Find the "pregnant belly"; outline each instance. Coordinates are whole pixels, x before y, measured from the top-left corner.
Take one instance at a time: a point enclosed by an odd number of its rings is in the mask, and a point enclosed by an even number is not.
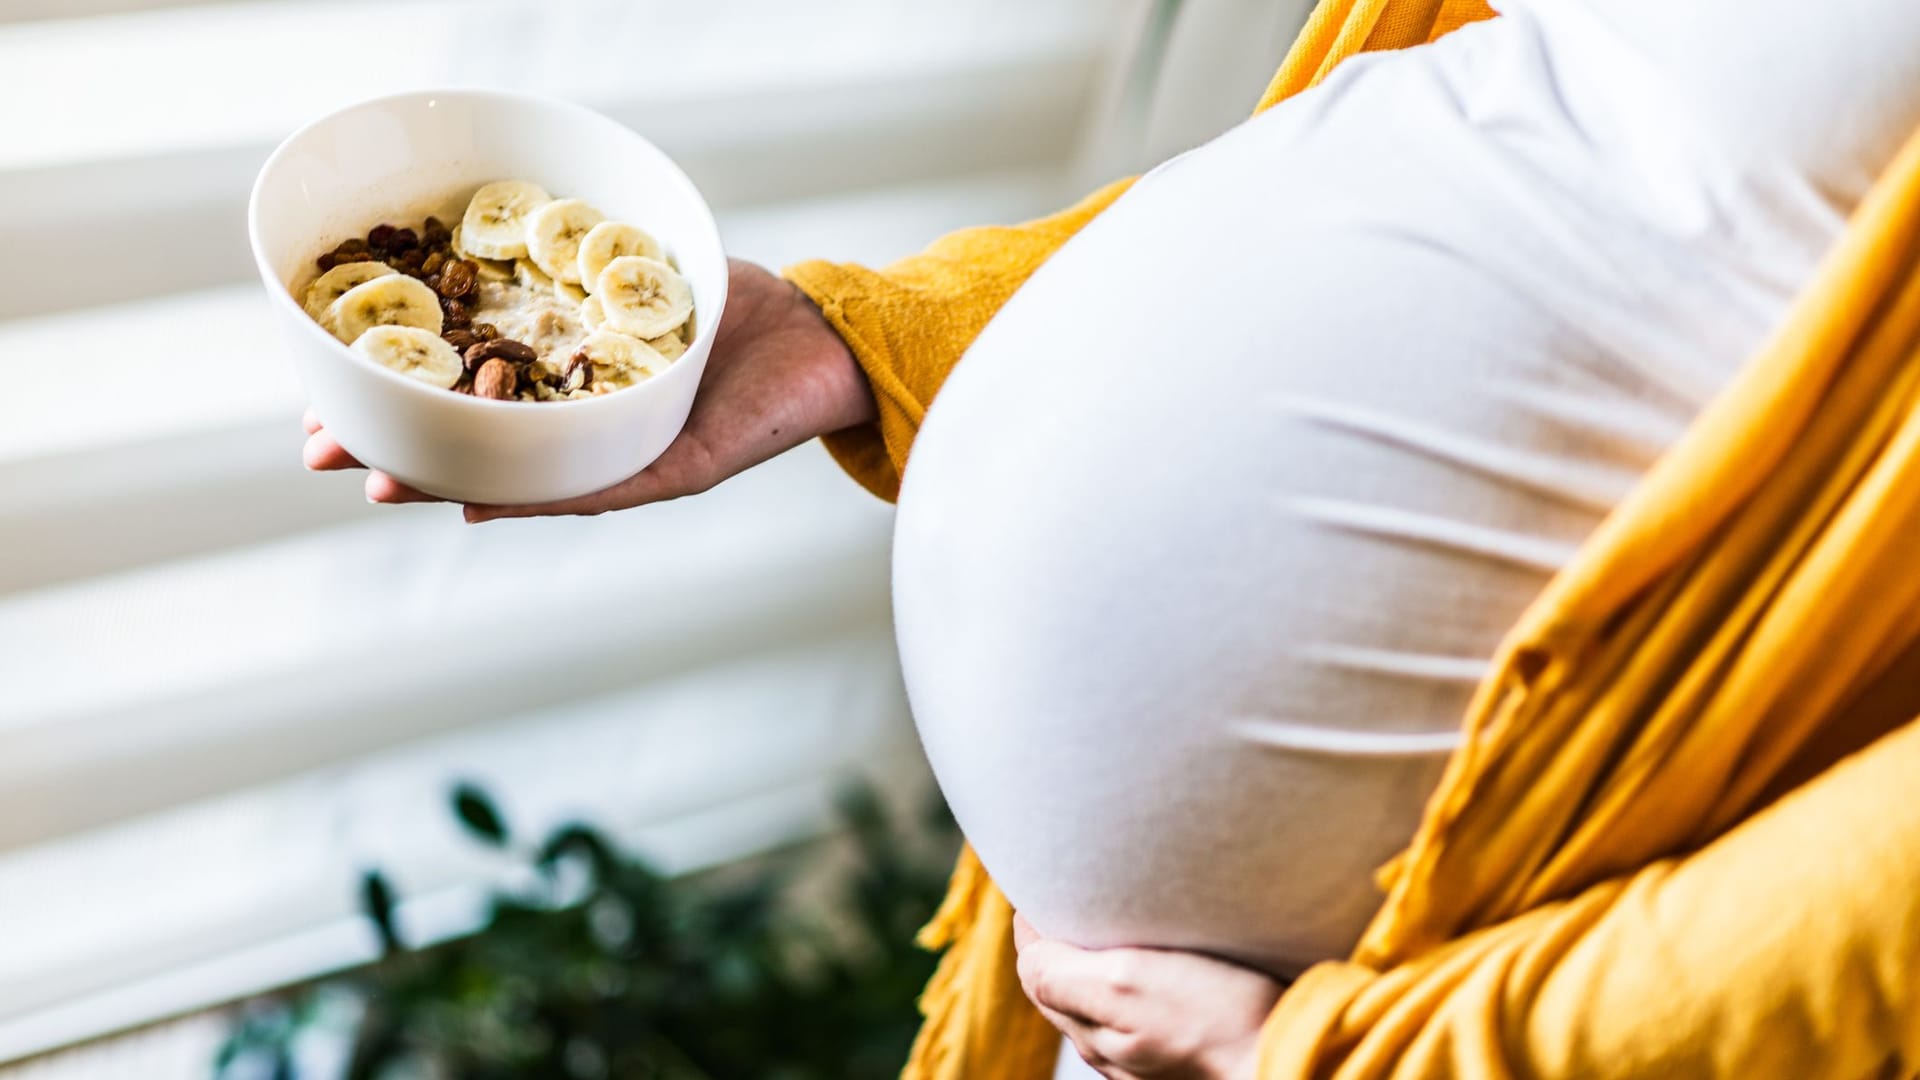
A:
[[[1004,312],[945,389],[918,437],[901,498],[894,557],[898,637],[912,705],[931,763],[967,835],[1012,902],[1046,933],[1089,945],[1139,944],[1200,949],[1283,973],[1348,950],[1378,902],[1370,874],[1409,838],[1454,741],[1459,718],[1500,637],[1595,518],[1378,431],[1343,401],[1318,396],[1274,359],[1284,340],[1238,333],[1200,339],[1172,365],[1174,342],[1116,328],[1111,269],[1129,237],[1102,233],[1071,249]]]
[[[1541,305],[1495,276],[1466,275],[1447,247],[1389,230],[1328,225],[1340,191],[1293,191],[1244,128],[1137,188],[1047,263],[982,335],[930,410],[905,475],[894,551],[897,629],[909,694],[935,774],[988,871],[1041,932],[1090,945],[1140,944],[1205,950],[1283,973],[1348,950],[1377,904],[1371,873],[1411,836],[1473,689],[1507,627],[1692,413],[1626,378],[1593,381],[1576,409],[1556,380],[1610,361]],[[1213,184],[1220,171],[1263,178],[1237,195]],[[1286,255],[1310,244],[1313,263]]]

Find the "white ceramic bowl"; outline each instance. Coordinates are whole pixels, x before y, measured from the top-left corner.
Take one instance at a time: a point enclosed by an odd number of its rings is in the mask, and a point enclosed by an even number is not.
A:
[[[710,210],[685,173],[646,139],[606,117],[564,101],[506,92],[447,90],[406,94],[359,103],[318,120],[290,136],[265,163],[252,193],[248,218],[253,252],[313,409],[330,434],[360,461],[425,492],[466,503],[522,504],[574,497],[610,486],[643,469],[664,451],[683,427],[710,351],[726,298],[727,266]],[[612,219],[632,222],[657,236],[693,287],[697,337],[667,371],[635,387],[578,401],[538,403],[496,402],[433,388],[355,354],[306,315],[292,290],[312,280],[315,257],[383,221],[414,226],[429,213],[455,225],[472,191],[498,178],[531,180],[558,197],[584,198]]]

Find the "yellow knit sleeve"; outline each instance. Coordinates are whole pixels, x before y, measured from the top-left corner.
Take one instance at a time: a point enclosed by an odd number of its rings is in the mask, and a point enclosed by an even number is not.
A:
[[[1015,226],[969,228],[941,238],[922,252],[880,270],[814,260],[786,268],[783,274],[812,299],[849,346],[873,388],[879,410],[878,422],[828,436],[824,441],[839,463],[866,488],[884,499],[895,498],[909,447],[928,407],[951,370],[991,318],[1046,259],[1125,191],[1131,179],[1107,185],[1072,207],[1051,216]]]
[[[1920,801],[1911,797],[1913,777],[1920,774],[1920,720],[1899,728],[1691,855],[1660,862],[1461,938],[1383,973],[1354,964],[1322,965],[1292,988],[1265,1025],[1259,1076],[1268,1080],[1412,1080],[1416,1078],[1761,1078],[1911,1075],[1920,1053]],[[1897,677],[1920,680],[1918,650]]]

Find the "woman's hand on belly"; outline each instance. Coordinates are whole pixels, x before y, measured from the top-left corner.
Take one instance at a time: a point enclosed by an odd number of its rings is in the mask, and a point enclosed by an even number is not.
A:
[[[466,520],[549,515],[593,515],[702,492],[746,469],[819,436],[870,421],[877,411],[871,389],[845,344],[813,303],[792,284],[749,262],[731,260],[728,298],[708,364],[686,423],[676,441],[650,467],[610,488],[574,499],[549,504],[511,507],[468,506]],[[303,455],[306,466],[314,471],[362,468],[308,414],[309,437]],[[370,501],[382,503],[437,501],[378,472],[369,476],[365,490]]]
[[[1259,1031],[1283,991],[1282,983],[1251,969],[1189,952],[1126,948],[1087,950],[1043,938],[1022,918],[1016,917],[1015,932],[1019,975],[1026,994],[1092,1067],[1111,1080],[1251,1080],[1256,1074]]]

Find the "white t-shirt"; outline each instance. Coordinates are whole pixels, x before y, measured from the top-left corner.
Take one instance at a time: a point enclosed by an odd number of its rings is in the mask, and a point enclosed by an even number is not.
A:
[[[1086,944],[1197,948],[1284,973],[1348,950],[1379,901],[1370,873],[1409,838],[1496,643],[1552,574],[1775,328],[1862,193],[1920,119],[1920,5],[1908,0],[1508,0],[1504,18],[1461,30],[1430,47],[1350,60],[1326,83],[1153,172],[1044,266],[984,332],[933,404],[906,471],[894,548],[898,632],[910,695],[930,759],[962,826],[1011,900],[1042,932]]]

